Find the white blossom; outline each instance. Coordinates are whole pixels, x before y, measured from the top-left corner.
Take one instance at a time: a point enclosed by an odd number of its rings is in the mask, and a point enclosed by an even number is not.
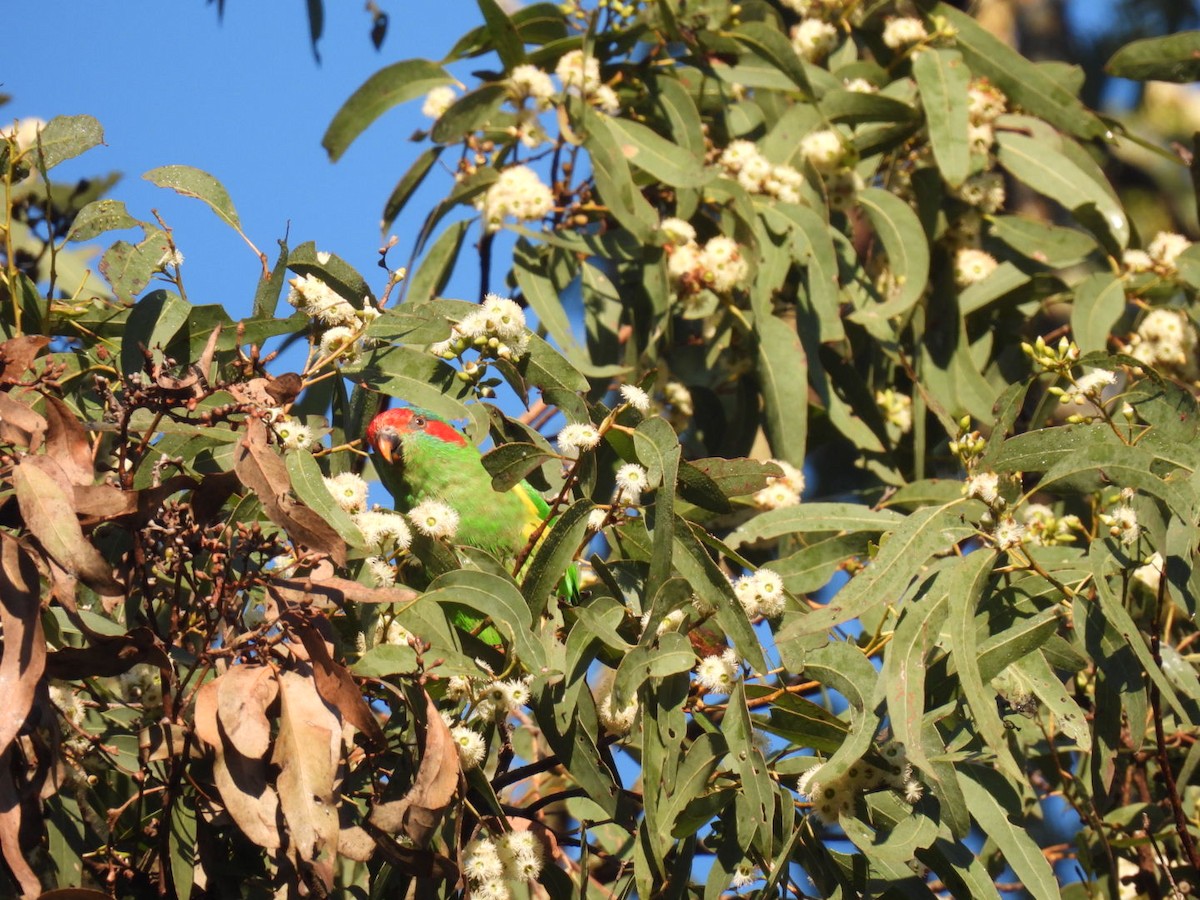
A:
[[[961,288],[980,282],[993,272],[998,266],[996,259],[985,251],[965,247],[960,249],[955,253],[954,270],[955,283]]]
[[[811,166],[820,172],[825,173],[833,172],[847,164],[849,157],[849,152],[840,133],[833,129],[824,129],[811,132],[801,139],[799,146],[800,153]]]
[[[594,91],[600,84],[599,62],[593,57],[586,56],[581,48],[566,52],[560,59],[555,69],[555,73],[566,88],[573,88],[586,95]]]
[[[272,425],[282,447],[286,450],[308,449],[314,442],[314,436],[310,428],[293,417],[283,416],[275,421]]]
[[[738,284],[748,273],[748,266],[740,251],[738,244],[731,238],[719,235],[707,241],[699,256],[697,265],[703,272],[703,278],[707,285],[719,293],[726,293]]]
[[[1102,523],[1108,526],[1110,535],[1119,538],[1122,544],[1129,547],[1136,543],[1140,535],[1140,526],[1136,513],[1131,506],[1123,504],[1113,509],[1110,514],[1102,514],[1098,517]]]
[[[459,725],[451,728],[451,735],[456,747],[461,767],[465,771],[477,768],[486,758],[486,743],[482,735],[471,728],[466,726]]]
[[[1010,549],[1023,543],[1025,536],[1026,527],[1010,515],[1002,518],[996,525],[993,536],[999,549],[1004,550]]]
[[[887,423],[892,426],[901,434],[906,434],[911,430],[913,422],[912,411],[912,398],[907,395],[898,393],[891,388],[876,391],[875,400]]]
[[[459,524],[459,514],[450,505],[435,499],[426,499],[413,507],[408,514],[408,518],[417,530],[428,537],[450,540],[456,535]]]
[[[629,733],[635,720],[639,707],[636,697],[631,698],[625,706],[619,709],[614,708],[610,683],[597,704],[597,716],[602,727],[611,734],[621,736]]]
[[[387,549],[388,553],[396,549],[405,549],[410,546],[412,539],[411,532],[404,518],[399,514],[377,508],[357,513],[352,516],[353,521],[363,535],[367,546]]]
[[[533,99],[538,108],[544,108],[548,107],[556,91],[550,76],[536,66],[529,64],[521,64],[513,68],[509,76],[509,87],[510,95],[518,101],[528,98]]]
[[[616,486],[625,498],[631,502],[635,502],[639,499],[642,492],[648,488],[647,471],[641,466],[634,463],[626,463],[619,467],[615,476]]]
[[[647,393],[642,389],[634,385],[626,384],[620,385],[620,392],[624,400],[637,411],[643,413],[647,413],[650,408],[650,399]]]
[[[807,18],[791,29],[792,46],[797,55],[810,62],[821,61],[837,44],[838,32],[834,26],[819,19]]]
[[[590,450],[597,446],[600,440],[600,434],[597,428],[590,423],[568,423],[560,431],[556,439],[560,451],[565,454],[576,453],[583,450]]]
[[[1151,271],[1154,265],[1154,261],[1147,251],[1132,248],[1124,251],[1122,257],[1123,266],[1130,272],[1135,273],[1142,273]]]
[[[365,559],[365,565],[376,586],[385,587],[395,584],[396,578],[396,570],[389,561],[383,557],[373,556]]]
[[[462,871],[469,881],[476,883],[498,881],[504,877],[504,866],[495,843],[487,838],[480,838],[470,843],[464,850],[462,861]]]
[[[705,693],[720,694],[729,694],[736,680],[741,663],[741,659],[733,648],[729,648],[719,655],[706,656],[696,666],[696,682]]]
[[[975,474],[968,479],[964,485],[964,493],[968,498],[979,499],[990,506],[995,504],[999,497],[999,474],[988,471]]]
[[[1164,568],[1164,558],[1160,552],[1156,552],[1142,565],[1133,570],[1132,575],[1133,579],[1147,587],[1153,593],[1158,593]]]
[[[696,237],[695,228],[688,222],[678,217],[668,217],[661,222],[660,229],[669,242],[676,245],[694,242]]]
[[[1192,242],[1181,234],[1170,232],[1159,232],[1146,248],[1147,253],[1154,261],[1170,271],[1174,271],[1177,258],[1192,245]]]
[[[1003,92],[990,83],[987,79],[976,79],[970,83],[968,94],[969,101],[968,112],[970,122],[974,124],[989,124],[1007,111],[1007,99]]]
[[[754,573],[742,576],[733,583],[735,594],[749,618],[754,619],[759,617],[774,618],[783,612],[786,600],[781,579],[777,574],[766,568],[761,568]]]
[[[540,874],[544,864],[542,844],[530,830],[510,832],[502,836],[499,842],[499,854],[504,864],[506,877],[515,881],[528,881],[536,879]]]
[[[368,488],[366,481],[356,474],[351,472],[346,472],[333,476],[324,478],[325,485],[337,504],[345,511],[351,513],[358,512],[366,508]]]
[[[523,221],[540,220],[553,209],[553,195],[549,187],[544,184],[536,172],[524,165],[516,165],[503,170],[484,196],[481,206],[485,227],[488,231],[496,231],[507,216]]]
[[[925,40],[928,36],[924,23],[919,18],[911,17],[890,17],[886,21],[882,34],[882,42],[891,49],[896,50]]]
[[[455,90],[450,85],[440,85],[429,91],[425,98],[422,108],[422,114],[429,118],[436,119],[440,118],[456,100],[457,96]]]

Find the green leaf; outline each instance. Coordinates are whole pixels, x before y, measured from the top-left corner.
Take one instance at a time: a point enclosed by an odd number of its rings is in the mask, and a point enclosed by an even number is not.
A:
[[[317,251],[315,242],[308,241],[295,248],[288,257],[288,268],[301,275],[310,275],[319,278],[338,294],[356,308],[361,309],[365,298],[373,300],[374,295],[366,281],[356,269],[336,254]]]
[[[415,649],[408,645],[380,644],[367,651],[351,668],[352,673],[360,677],[383,678],[394,675],[407,675],[418,671]],[[429,640],[423,633],[422,638]]]
[[[834,89],[824,94],[817,106],[822,114],[831,122],[845,122],[853,124],[868,122],[884,122],[891,123],[916,120],[918,116],[917,111],[909,104],[884,94]]]
[[[613,705],[617,710],[626,706],[647,679],[664,677],[681,672],[689,671],[695,664],[696,656],[688,637],[677,632],[666,632],[651,644],[638,645],[628,652],[621,661],[613,684]]]
[[[705,170],[699,157],[689,154],[676,144],[664,138],[648,127],[631,119],[613,118],[609,120],[622,153],[631,164],[657,179],[673,187],[686,188],[700,187],[713,177],[713,172]]]
[[[437,119],[430,132],[431,140],[440,145],[455,144],[482,128],[492,120],[509,93],[504,83],[489,83],[481,86],[456,99],[452,105]]]
[[[936,776],[924,751],[922,736],[924,729],[927,657],[947,615],[947,589],[933,577],[919,596],[905,603],[891,640],[886,650],[880,681],[887,700],[887,710],[896,740],[908,747],[908,755],[914,765],[936,781]]]
[[[963,56],[974,75],[986,77],[1006,94],[1015,105],[1044,118],[1059,128],[1084,139],[1104,137],[1108,130],[1103,121],[1083,105],[1078,95],[1069,91],[1032,62],[983,27],[970,16],[945,2],[938,2],[927,13],[928,18],[941,17],[955,29],[955,47]]]
[[[626,158],[619,144],[617,134],[606,116],[584,107],[582,121],[586,134],[583,144],[591,158],[594,177],[600,201],[605,204],[614,218],[640,241],[652,244],[658,224],[658,216],[634,183]]]
[[[274,319],[280,296],[286,279],[289,251],[285,241],[279,240],[280,251],[277,260],[269,276],[260,280],[256,288],[252,311],[252,318],[257,319]],[[247,335],[246,340],[253,340]]]
[[[996,137],[998,148],[997,161],[1018,180],[1059,203],[1078,217],[1090,223],[1096,216],[1088,214],[1087,207],[1093,206],[1116,245],[1123,248],[1129,243],[1129,223],[1121,203],[1063,153],[1043,140],[1013,132],[999,132]]]
[[[745,683],[739,679],[728,699],[722,729],[730,749],[728,760],[740,779],[739,799],[744,799],[747,805],[748,828],[739,830],[743,841],[749,843],[757,831],[761,840],[768,840],[774,805],[774,790],[768,767],[762,752],[754,741],[754,730],[747,703]]]
[[[664,822],[674,837],[681,838],[688,836],[683,827],[693,824],[683,817],[689,806],[695,801],[711,793],[710,782],[722,759],[729,750],[723,735],[716,733],[706,732],[699,735],[688,749],[678,769],[674,783],[666,786],[669,792],[667,801],[661,813]]]
[[[524,442],[509,442],[501,445],[484,454],[482,461],[485,468],[492,477],[492,488],[498,492],[505,492],[513,488],[544,463],[556,458],[553,453],[536,444]]]
[[[1142,81],[1152,80],[1185,83],[1200,81],[1200,31],[1182,31],[1165,36],[1136,40],[1120,48],[1109,60],[1105,66],[1105,71],[1112,76]]]
[[[375,349],[362,366],[343,368],[343,374],[366,382],[377,390],[429,410],[446,419],[475,419],[471,411],[461,401],[469,395],[469,391],[455,376],[455,369],[431,354],[409,347],[392,345]]]
[[[422,599],[453,607],[465,607],[489,619],[493,627],[512,644],[528,671],[537,672],[546,664],[545,650],[533,630],[533,621],[530,610],[519,589],[511,580],[487,572],[462,569],[442,574],[434,581]]]
[[[187,321],[192,311],[192,306],[171,291],[157,290],[147,295],[139,301],[130,313],[125,326],[125,338],[121,346],[121,363],[123,371],[127,374],[145,371],[145,357],[142,350],[165,349]]]
[[[1054,728],[1075,743],[1080,750],[1086,752],[1091,745],[1091,734],[1086,714],[1067,692],[1062,681],[1047,661],[1042,650],[1037,650],[1012,664],[1027,680],[1034,693],[1054,716]]]
[[[959,781],[974,818],[980,827],[997,846],[1005,862],[1011,867],[1025,890],[1038,900],[1057,900],[1061,895],[1054,873],[1044,854],[1029,832],[1033,822],[1027,822],[1021,798],[1013,786],[998,773],[978,766],[964,766],[958,770],[960,774]]]
[[[137,227],[144,224],[127,213],[125,205],[122,201],[107,199],[100,199],[87,204],[74,219],[67,237],[68,241],[75,242],[89,240],[109,231],[127,229]]]
[[[401,103],[424,95],[437,86],[453,83],[454,79],[441,66],[426,60],[412,59],[398,62],[376,72],[361,86],[352,95],[334,116],[322,139],[322,145],[335,163],[362,131],[386,111]]]
[[[196,815],[194,803],[188,796],[178,796],[171,805],[170,822],[170,850],[172,885],[174,895],[178,897],[186,897],[190,896],[195,874],[197,852],[196,841]]]
[[[811,208],[782,204],[776,208],[790,219],[795,228],[797,262],[806,267],[806,277],[808,306],[817,321],[819,342],[825,343],[842,340],[845,334],[841,318],[839,287],[839,267],[829,224]],[[814,361],[809,349],[810,364]]]
[[[116,241],[102,256],[99,265],[100,271],[110,283],[116,296],[126,302],[132,302],[137,295],[148,286],[152,277],[160,268],[159,263],[170,250],[170,244],[166,233],[156,228],[144,226],[145,238],[135,245],[125,241]]]
[[[921,509],[913,513],[887,537],[873,561],[833,597],[826,607],[816,610],[799,620],[798,635],[817,634],[858,617],[884,602],[896,603],[922,571],[931,555],[944,553],[975,532],[973,528],[963,524],[961,502],[954,502],[945,506]]]
[[[550,526],[548,532],[533,554],[526,570],[522,587],[528,605],[535,615],[542,615],[549,599],[572,564],[585,539],[588,518],[593,507],[591,501],[584,499],[575,502]]]
[[[986,307],[992,303],[1011,294],[1019,288],[1030,283],[1030,276],[1009,261],[1003,262],[984,279],[969,286],[958,295],[958,305],[960,313],[964,317]]]
[[[730,33],[730,37],[779,70],[801,94],[804,99],[812,99],[813,92],[802,62],[793,48],[791,43],[781,30],[765,22],[749,21],[743,23]]]
[[[381,219],[381,232],[387,234],[413,194],[431,170],[445,148],[433,145],[422,152],[401,178],[386,201]]]
[[[152,169],[144,174],[143,178],[157,186],[171,189],[182,195],[199,199],[210,207],[218,217],[235,229],[241,231],[240,221],[231,199],[225,187],[211,174],[189,166],[181,165],[171,165]]]
[[[41,168],[47,171],[64,161],[74,158],[103,142],[104,136],[103,128],[96,119],[88,115],[75,115],[71,116],[58,116],[52,119],[40,130],[38,141],[40,152],[38,160]]]
[[[879,723],[879,712],[870,701],[880,677],[863,652],[850,643],[835,640],[805,655],[803,674],[830,689],[840,692],[848,703],[850,722],[846,738],[821,768],[819,780],[827,782],[839,778],[870,749]]]
[[[648,99],[669,125],[673,141],[691,158],[703,158],[706,149],[700,116],[691,95],[671,70],[656,72],[648,84],[650,95]]]
[[[755,333],[758,340],[758,375],[764,403],[765,427],[772,454],[776,458],[786,460],[797,466],[802,466],[806,455],[808,412],[807,356],[794,329],[775,316],[769,314],[755,320]]]
[[[866,188],[858,193],[858,201],[867,214],[886,252],[890,271],[895,278],[898,286],[897,293],[881,305],[858,311],[850,317],[858,321],[867,316],[885,319],[905,313],[921,299],[928,284],[930,267],[929,246],[919,219],[909,205],[893,194],[878,188]]]
[[[467,232],[472,224],[471,220],[467,219],[450,224],[434,243],[407,283],[406,301],[417,303],[433,299],[439,295],[445,287],[452,273]]]
[[[1071,324],[1072,336],[1083,353],[1106,350],[1109,338],[1113,328],[1124,312],[1127,302],[1124,282],[1113,273],[1099,272],[1088,276],[1077,285],[1071,310]]]
[[[510,70],[525,61],[525,55],[523,42],[516,27],[503,8],[494,0],[477,0],[485,21],[488,36],[491,44],[506,69]]]
[[[323,475],[314,457],[307,450],[299,449],[287,452],[286,463],[293,489],[302,502],[319,514],[346,542],[359,547],[364,547],[365,539],[349,514],[336,502],[324,480]]]
[[[862,505],[847,503],[813,502],[796,506],[764,511],[731,533],[726,542],[732,549],[788,534],[812,532],[816,533],[829,532],[848,533],[863,532],[876,533],[895,530],[905,522],[905,517],[891,510],[875,510]],[[961,495],[961,490],[956,488],[955,495]]]
[[[953,49],[926,49],[912,57],[912,72],[917,84],[926,118],[933,155],[944,180],[952,188],[957,188],[966,180],[970,170],[970,148],[968,138],[968,90],[971,74],[960,53]]]
[[[1012,215],[1008,216],[996,216],[991,219],[990,234],[1027,258],[1056,269],[1077,265],[1100,251],[1100,247],[1090,235],[1075,228],[1059,226],[1022,216]]]

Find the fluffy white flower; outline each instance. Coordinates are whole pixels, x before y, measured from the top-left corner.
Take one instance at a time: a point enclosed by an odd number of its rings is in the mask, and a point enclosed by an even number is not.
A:
[[[435,120],[441,117],[455,101],[457,96],[455,90],[450,85],[443,85],[432,88],[426,96],[422,108],[422,114]]]
[[[561,57],[555,69],[555,73],[566,88],[573,88],[585,95],[590,94],[600,86],[599,62],[593,57],[585,56],[583,49],[575,49],[568,52]]]
[[[509,340],[521,338],[526,332],[526,319],[523,310],[516,301],[490,292],[485,297],[480,309],[485,313],[488,333],[502,340]]]
[[[1140,535],[1140,525],[1135,511],[1129,505],[1121,505],[1112,510],[1110,514],[1102,514],[1098,517],[1102,523],[1108,526],[1110,535],[1119,538],[1123,545],[1130,546],[1136,543]]]
[[[996,171],[985,171],[972,176],[965,181],[957,191],[957,196],[964,202],[976,208],[982,213],[991,214],[1001,209],[1005,203],[1006,195],[1003,176]]]
[[[516,165],[503,170],[484,196],[481,207],[486,230],[493,231],[498,230],[506,216],[523,221],[540,220],[553,209],[553,195],[551,189],[542,182],[536,172],[524,165]]]
[[[748,274],[748,266],[736,241],[728,237],[718,235],[707,242],[699,255],[698,266],[703,272],[703,280],[713,290],[719,293],[725,293],[733,289]]]
[[[802,174],[790,165],[782,164],[773,167],[762,185],[764,192],[769,194],[784,202],[793,203],[801,203],[800,189],[803,185],[804,179]]]
[[[969,101],[968,112],[970,122],[974,124],[989,124],[1007,111],[1007,99],[1003,92],[990,83],[987,79],[976,79],[971,82],[968,93]]]
[[[668,217],[661,222],[660,229],[671,244],[677,245],[695,242],[696,234],[695,228],[688,222],[678,217]]]
[[[1122,260],[1124,267],[1129,271],[1133,273],[1142,273],[1151,271],[1154,265],[1154,261],[1146,251],[1135,249],[1128,249],[1123,252]]]
[[[358,512],[366,508],[368,485],[359,475],[350,472],[346,472],[330,477],[323,478],[325,485],[337,504],[344,510],[351,513]]]
[[[624,400],[637,411],[643,413],[647,413],[650,408],[650,399],[647,393],[642,389],[634,385],[626,384],[620,385],[620,392]]]
[[[607,691],[603,693],[597,705],[597,716],[602,727],[609,733],[618,736],[628,734],[634,723],[639,707],[636,697],[632,698],[627,705],[620,709],[614,709],[610,684]]]
[[[755,619],[759,617],[774,618],[783,612],[786,598],[783,589],[782,581],[777,574],[766,568],[760,568],[757,572],[740,577],[733,585],[735,594],[749,618]]]
[[[616,115],[621,109],[620,100],[614,89],[608,85],[602,85],[595,88],[588,97],[590,104],[609,115]]]
[[[791,29],[791,39],[793,48],[800,57],[811,62],[821,61],[837,44],[838,32],[834,26],[819,19],[807,18]]]
[[[738,891],[753,884],[760,877],[757,869],[751,862],[742,862],[736,866],[730,880],[729,886],[733,891]]]
[[[495,843],[487,838],[479,838],[465,848],[462,860],[462,871],[469,881],[476,883],[498,881],[504,877],[504,866]]]
[[[742,139],[736,139],[726,146],[718,158],[718,163],[729,173],[735,175],[741,172],[746,165],[763,158],[757,147],[753,142]]]
[[[768,461],[784,470],[781,476],[771,478],[768,486],[755,494],[752,499],[757,507],[763,509],[774,509],[798,505],[805,487],[805,479],[801,470],[784,460],[772,459]]]
[[[353,514],[353,521],[363,535],[368,546],[382,548],[390,552],[395,549],[405,549],[411,544],[412,538],[411,532],[404,518],[398,514],[377,508]]]
[[[978,154],[987,154],[995,143],[995,133],[993,127],[989,124],[969,124],[968,129],[968,142],[972,151]]]
[[[177,249],[167,249],[157,263],[159,269],[164,269],[168,266],[181,267],[184,261],[184,256],[182,252]]]
[[[997,260],[991,255],[984,251],[965,247],[960,249],[955,253],[954,270],[955,283],[961,288],[980,282],[990,275],[998,266]]]
[[[889,17],[886,22],[882,35],[882,42],[889,48],[894,50],[909,46],[926,39],[928,34],[922,20],[914,17]]]
[[[813,168],[822,173],[830,173],[844,167],[849,160],[850,154],[839,132],[833,129],[824,129],[811,132],[801,139],[799,146],[800,153]]]
[[[499,853],[505,867],[506,877],[515,881],[527,881],[536,879],[540,874],[544,864],[542,844],[530,830],[506,833],[499,841]]]
[[[478,708],[479,715],[485,720],[500,720],[518,711],[530,701],[530,692],[528,683],[522,679],[512,679],[504,681],[494,681],[482,691]]]
[[[335,292],[321,279],[313,274],[294,277],[289,283],[291,287],[288,297],[289,303],[310,317],[328,326],[349,325],[357,324],[358,320],[357,310],[346,300]]]
[[[999,549],[1006,550],[1024,543],[1026,529],[1024,525],[1018,522],[1011,516],[1005,516],[997,523],[993,535]]]
[[[1072,387],[1065,389],[1062,398],[1063,403],[1073,403],[1081,405],[1093,400],[1099,400],[1102,395],[1104,388],[1115,384],[1117,379],[1116,373],[1103,369],[1093,369],[1078,377]]]
[[[607,508],[598,507],[591,510],[588,517],[587,528],[589,532],[596,532],[603,528],[610,518],[610,512]]]
[[[396,578],[396,572],[393,566],[387,559],[373,555],[365,560],[365,565],[376,586],[383,587],[394,585]]]
[[[733,648],[728,648],[724,653],[703,658],[696,667],[696,682],[705,693],[720,694],[729,694],[735,684],[741,660]]]
[[[1159,232],[1146,248],[1148,255],[1155,261],[1169,270],[1174,271],[1177,257],[1191,246],[1192,242],[1181,234],[1169,232]]]
[[[461,767],[464,771],[476,768],[486,759],[486,743],[482,735],[467,726],[458,725],[451,728],[451,735],[456,747]]]
[[[339,351],[343,351],[343,357],[354,355],[352,351],[346,352],[357,336],[357,331],[347,326],[341,325],[327,329],[321,336],[319,344],[319,354],[323,357],[328,357]]]
[[[67,686],[54,683],[49,686],[49,696],[51,701],[66,720],[76,726],[81,726],[86,715],[86,708],[79,693]]]
[[[864,78],[845,79],[843,85],[844,89],[851,92],[864,93],[878,93],[878,88],[872,83]]]
[[[827,200],[831,209],[837,211],[847,211],[856,203],[858,193],[864,188],[864,181],[857,171],[850,169],[844,169],[825,174],[824,181]]]
[[[555,87],[549,75],[536,66],[529,64],[522,64],[513,68],[509,76],[509,88],[510,96],[519,101],[529,98],[533,99],[539,108],[547,108],[555,93]]]
[[[990,506],[995,504],[999,497],[999,474],[988,471],[971,476],[964,485],[964,493],[968,498],[979,499]]]
[[[641,466],[634,463],[627,463],[619,467],[616,473],[615,478],[617,488],[625,498],[635,502],[648,487],[647,471]]]
[[[138,664],[119,676],[118,680],[122,694],[126,702],[141,704],[144,711],[155,711],[162,703],[162,693],[160,673],[158,667],[148,664]]]
[[[289,416],[284,416],[273,423],[273,427],[282,447],[286,450],[308,449],[314,442],[314,437],[312,431],[308,426]]]
[[[672,280],[679,281],[696,272],[700,264],[700,248],[693,241],[673,247],[668,256],[667,263],[668,275]]]
[[[590,423],[569,423],[560,430],[556,440],[561,452],[565,454],[592,449],[597,446],[600,440],[600,434],[597,428]]]
[[[1181,310],[1159,308],[1149,311],[1138,327],[1130,342],[1130,354],[1140,361],[1150,365],[1182,370],[1185,374],[1194,371],[1197,345],[1196,331],[1186,313]]]
[[[427,499],[412,507],[407,516],[417,530],[428,537],[435,538],[454,539],[459,523],[459,514],[446,503],[433,499]]]

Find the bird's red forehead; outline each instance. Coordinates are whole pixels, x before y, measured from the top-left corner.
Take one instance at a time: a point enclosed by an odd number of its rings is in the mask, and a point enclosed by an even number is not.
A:
[[[367,439],[373,446],[377,444],[377,437],[381,429],[388,427],[400,433],[414,433],[421,432],[439,440],[459,446],[465,446],[467,442],[465,437],[458,431],[447,423],[409,408],[396,408],[384,412],[374,418],[368,426]]]

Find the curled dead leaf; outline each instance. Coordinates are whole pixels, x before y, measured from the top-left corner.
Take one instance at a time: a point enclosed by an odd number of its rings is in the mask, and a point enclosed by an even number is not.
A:
[[[346,564],[346,544],[333,528],[316,512],[290,496],[291,484],[286,464],[268,444],[265,425],[259,419],[250,419],[247,424],[246,434],[238,445],[233,469],[245,486],[257,496],[270,520],[283,528],[295,543],[330,556],[338,566]]]
[[[340,829],[334,785],[341,753],[341,723],[318,694],[314,679],[294,671],[283,671],[279,678],[281,704],[278,735],[271,760],[280,770],[276,782],[280,802],[293,844],[304,861],[322,863],[313,868],[324,878],[327,871],[332,878],[332,863],[337,854]]]
[[[0,849],[10,872],[20,887],[23,898],[35,898],[41,893],[41,884],[36,874],[29,865],[21,844],[22,821],[27,817],[34,818],[40,810],[31,803],[32,798],[15,781],[15,771],[21,767],[14,764],[11,745],[0,756]]]
[[[319,581],[309,578],[277,578],[271,580],[269,590],[280,600],[291,606],[313,605],[319,607],[343,607],[347,601],[376,604],[391,603],[408,603],[421,595],[416,591],[405,587],[372,587],[340,577],[332,577]]]
[[[75,680],[91,677],[108,677],[121,675],[139,663],[149,663],[160,668],[168,668],[171,664],[167,654],[159,644],[156,635],[148,627],[140,626],[121,636],[92,635],[86,648],[66,647],[48,654],[46,662],[46,675],[52,679]]]
[[[266,759],[246,757],[223,741],[213,763],[214,781],[224,806],[238,827],[252,841],[265,849],[277,849],[281,847],[279,797],[267,781],[268,765]]]
[[[367,821],[389,834],[403,834],[418,848],[427,846],[440,824],[450,803],[458,789],[461,773],[457,749],[449,730],[432,700],[426,692],[425,729],[420,765],[411,789],[400,799],[375,805],[371,810]]]
[[[263,389],[277,406],[283,406],[293,401],[299,394],[303,387],[303,378],[298,374],[290,371],[270,380]]]
[[[0,383],[13,384],[20,382],[31,367],[34,360],[38,355],[50,342],[50,337],[42,335],[30,335],[8,339],[0,344]]]
[[[264,757],[270,746],[271,738],[270,723],[265,713],[277,696],[279,688],[272,668],[265,666],[238,665],[230,668],[212,683],[217,684],[217,715],[221,729],[231,745],[248,758]]]
[[[86,430],[76,414],[61,400],[52,396],[45,396],[47,425],[46,453],[60,465],[70,484],[75,486],[92,485],[95,479],[91,447]]]
[[[42,445],[47,428],[47,422],[43,417],[27,405],[14,398],[10,393],[0,392],[0,441],[22,447],[34,452]]]
[[[3,636],[3,653],[0,657],[0,696],[5,699],[0,705],[0,754],[6,753],[25,725],[33,705],[38,686],[46,665],[46,643],[41,621],[40,582],[38,571],[30,555],[9,535],[0,533],[0,626]]]
[[[122,594],[124,589],[114,576],[112,568],[99,552],[84,536],[73,507],[73,489],[59,462],[48,456],[24,457],[14,468],[12,477],[23,522],[50,557],[67,571],[102,595]]]
[[[221,741],[217,715],[218,701],[218,686],[215,679],[205,682],[197,691],[195,697],[193,724],[194,733],[206,744],[215,749],[220,749]]]

